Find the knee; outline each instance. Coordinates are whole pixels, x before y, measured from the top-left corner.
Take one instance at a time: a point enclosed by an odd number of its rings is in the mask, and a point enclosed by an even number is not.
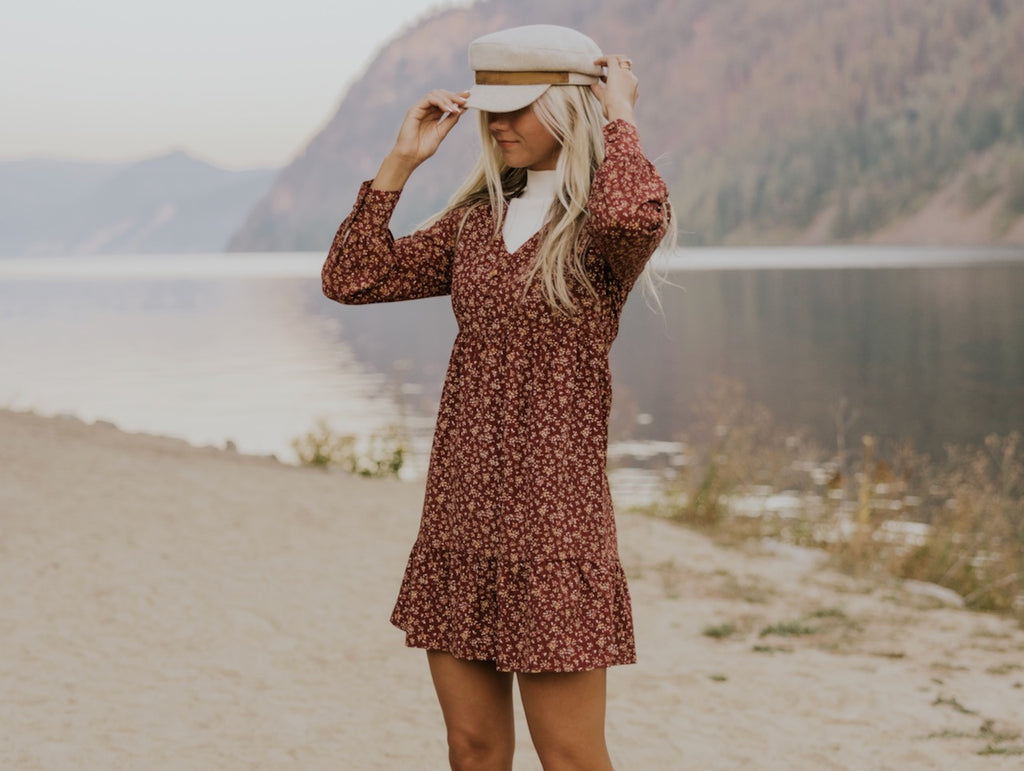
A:
[[[576,743],[547,742],[535,746],[544,769],[554,771],[612,771],[612,765],[605,743],[583,745]]]
[[[449,750],[449,759],[451,767],[454,771],[486,771],[511,769],[514,746],[499,735],[490,735],[480,732],[461,730],[449,730],[447,737]]]

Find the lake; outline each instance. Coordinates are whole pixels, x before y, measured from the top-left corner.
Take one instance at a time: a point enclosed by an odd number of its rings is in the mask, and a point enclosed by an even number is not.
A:
[[[455,326],[447,299],[364,307],[343,307],[323,299],[319,285],[320,254],[282,254],[0,259],[0,406],[107,420],[125,429],[178,436],[197,444],[235,444],[241,451],[293,458],[290,441],[324,419],[340,432],[364,437],[400,421],[416,439],[417,454],[408,472],[420,474]],[[699,396],[722,376],[743,384],[749,397],[768,406],[779,425],[804,428],[826,447],[835,446],[838,425],[853,438],[869,432],[885,440],[909,440],[924,452],[939,453],[945,443],[976,443],[989,433],[1024,429],[1024,249],[899,249],[845,248],[688,250],[660,262],[670,283],[660,288],[662,311],[653,311],[638,291],[630,298],[612,355],[615,390],[612,440],[673,441],[690,426]]]

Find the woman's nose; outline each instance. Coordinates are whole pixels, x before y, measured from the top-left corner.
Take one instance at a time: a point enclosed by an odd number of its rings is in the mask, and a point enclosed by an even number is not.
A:
[[[488,127],[492,130],[507,128],[509,121],[509,113],[489,113]]]

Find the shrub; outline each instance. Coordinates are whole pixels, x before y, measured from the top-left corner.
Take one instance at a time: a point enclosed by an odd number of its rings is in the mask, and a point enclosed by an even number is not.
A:
[[[337,434],[325,420],[319,420],[312,431],[292,441],[292,445],[302,465],[321,467],[336,467],[350,473],[373,478],[398,477],[404,463],[406,448],[400,432],[392,427],[382,434],[374,434],[361,441],[351,435]]]

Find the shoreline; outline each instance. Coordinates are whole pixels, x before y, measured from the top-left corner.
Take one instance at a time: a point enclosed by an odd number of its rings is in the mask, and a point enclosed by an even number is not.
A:
[[[659,249],[654,256],[655,267],[670,273],[700,270],[855,269],[973,267],[994,264],[1014,264],[1024,261],[1024,242],[973,243],[866,242],[802,243],[751,245],[681,246],[671,254]],[[117,278],[162,279],[248,277],[272,279],[318,279],[325,255],[321,252],[287,250],[276,252],[143,253],[139,254],[36,255],[0,255],[0,281],[47,280],[58,274],[64,279],[85,280]]]
[[[124,433],[112,425],[0,410],[0,690],[5,696],[0,766],[22,769],[87,768],[443,768],[446,755],[441,721],[422,652],[406,649],[388,618],[418,522],[422,482],[370,480],[150,435]],[[828,570],[817,553],[760,543],[726,548],[699,534],[650,517],[619,512],[620,551],[633,598],[640,663],[609,672],[608,738],[617,768],[902,769],[1018,769],[1024,749],[1024,630],[1008,619],[948,607],[891,581],[866,583]],[[539,768],[519,712],[516,770]]]

